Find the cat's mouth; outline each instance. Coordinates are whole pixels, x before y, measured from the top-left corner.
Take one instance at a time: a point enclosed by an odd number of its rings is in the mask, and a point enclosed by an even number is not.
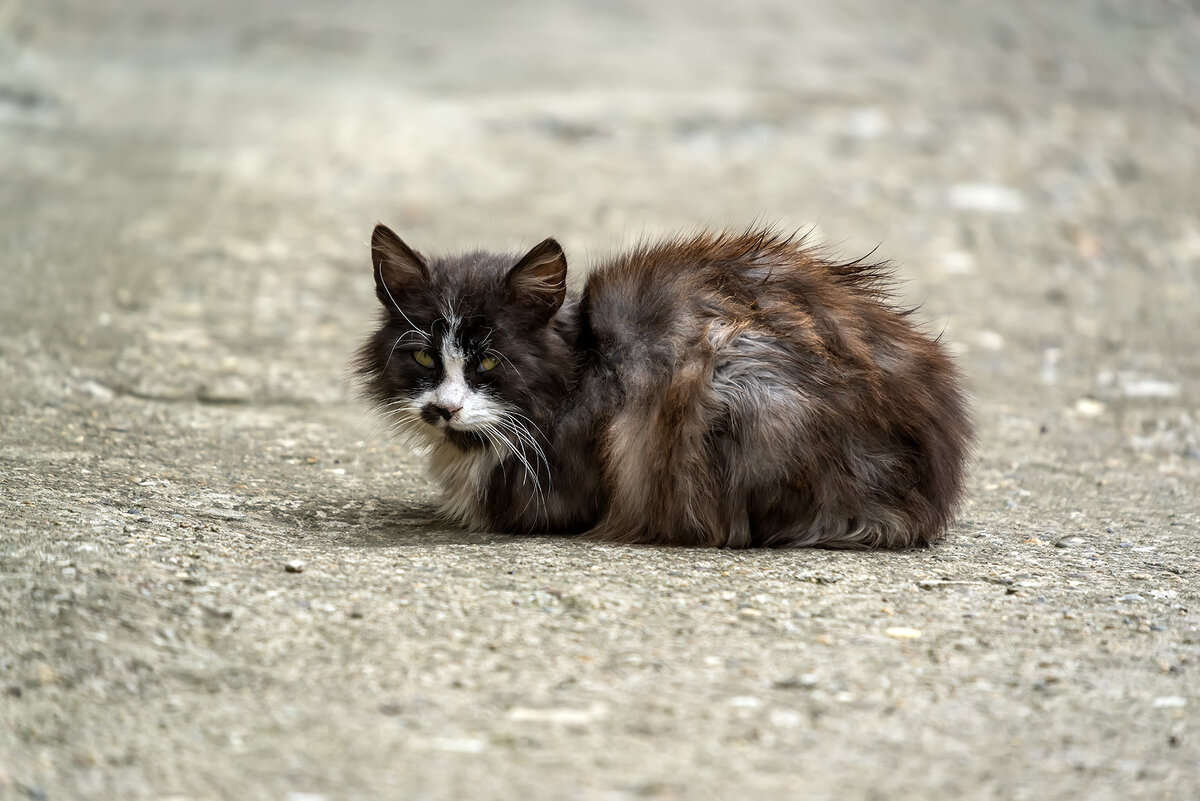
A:
[[[425,423],[443,435],[446,440],[462,450],[471,450],[485,447],[488,443],[487,438],[472,428],[464,426],[463,421],[459,418],[458,409],[450,410],[440,407],[435,404],[430,404],[421,409],[420,416]]]

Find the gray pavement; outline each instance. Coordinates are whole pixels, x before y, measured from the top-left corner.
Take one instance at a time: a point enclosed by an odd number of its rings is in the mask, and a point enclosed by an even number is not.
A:
[[[1200,10],[1194,2],[745,2],[391,3],[0,0],[0,799],[335,799],[1200,798]],[[762,220],[807,227],[847,256],[878,249],[899,266],[905,298],[954,346],[971,381],[981,434],[969,501],[944,545],[910,553],[668,551],[466,533],[438,523],[419,461],[381,434],[347,384],[347,358],[375,316],[365,240],[380,219],[421,249],[516,248],[555,234],[577,265],[649,233]]]

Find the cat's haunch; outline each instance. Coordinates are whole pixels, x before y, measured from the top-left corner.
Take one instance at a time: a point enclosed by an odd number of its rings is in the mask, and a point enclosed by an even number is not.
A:
[[[701,234],[643,246],[595,267],[580,294],[567,292],[565,255],[551,238],[519,257],[482,252],[425,258],[380,224],[371,238],[376,292],[383,307],[381,324],[357,356],[364,392],[398,435],[428,454],[431,473],[443,490],[441,508],[448,517],[474,529],[512,532],[578,533],[602,541],[677,546],[887,548],[926,544],[943,534],[960,500],[973,431],[959,375],[939,342],[916,330],[907,313],[890,305],[885,264],[830,262],[799,239],[763,230]]]

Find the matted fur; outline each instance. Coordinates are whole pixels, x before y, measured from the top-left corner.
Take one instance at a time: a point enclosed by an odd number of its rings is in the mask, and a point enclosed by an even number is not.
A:
[[[566,261],[557,243],[548,239],[521,258],[484,253],[426,260],[381,225],[372,239],[377,292],[383,305],[382,326],[361,348],[358,363],[366,394],[415,445],[431,451],[431,472],[444,490],[443,512],[469,527],[514,532],[578,533],[603,541],[687,546],[889,548],[926,544],[944,533],[960,499],[972,428],[956,369],[941,347],[888,302],[888,266],[867,262],[835,263],[797,239],[765,230],[695,235],[644,246],[595,267],[578,299],[566,292]],[[438,386],[456,386],[455,408],[465,381],[474,405],[463,411],[438,406]],[[416,363],[416,351],[433,354],[433,368]],[[457,423],[475,409],[477,423]],[[440,352],[459,354],[442,364]]]

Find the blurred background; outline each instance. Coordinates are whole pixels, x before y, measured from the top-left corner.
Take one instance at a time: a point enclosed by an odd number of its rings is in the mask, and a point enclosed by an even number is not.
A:
[[[1195,399],[1200,206],[1195,188],[1200,119],[1200,12],[1189,2],[954,3],[620,2],[210,2],[3,0],[0,5],[0,257],[7,290],[0,294],[0,326],[8,345],[104,373],[104,382],[149,396],[332,400],[345,397],[341,364],[373,314],[365,242],[373,222],[385,220],[419,249],[515,248],[555,234],[577,267],[647,234],[760,222],[807,229],[849,257],[872,250],[897,263],[905,294],[960,349],[981,400],[1100,416],[1113,402]]]

